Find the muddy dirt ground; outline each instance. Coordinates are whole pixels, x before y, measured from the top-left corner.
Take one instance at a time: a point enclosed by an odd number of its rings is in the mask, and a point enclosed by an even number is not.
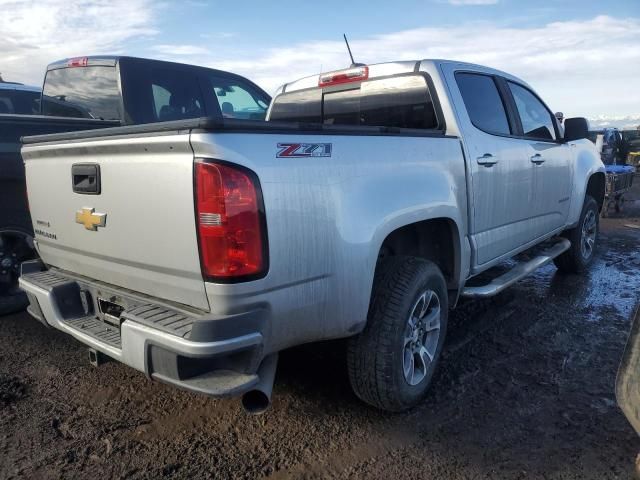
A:
[[[600,253],[589,275],[582,277],[560,275],[549,265],[493,301],[467,303],[452,314],[446,349],[427,401],[413,411],[397,415],[383,414],[360,403],[349,390],[340,341],[300,348],[281,354],[272,410],[262,416],[245,415],[237,400],[212,400],[148,381],[143,375],[112,361],[97,369],[88,365],[86,349],[69,336],[47,329],[24,313],[0,318],[0,478],[414,478],[461,479],[496,478],[592,479],[631,478],[640,441],[616,406],[614,395],[615,375],[630,324],[630,318],[640,295],[640,180],[624,213],[602,220]]]

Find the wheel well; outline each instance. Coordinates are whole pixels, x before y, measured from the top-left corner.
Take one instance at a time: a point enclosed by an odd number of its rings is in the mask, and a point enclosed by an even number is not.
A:
[[[586,190],[585,194],[591,196],[595,199],[598,204],[600,211],[604,203],[605,191],[605,174],[599,172],[592,175],[589,179]]]
[[[457,290],[459,286],[458,282],[459,278],[460,253],[458,230],[455,222],[446,218],[437,218],[423,221],[407,225],[399,228],[388,235],[381,246],[378,260],[387,256],[400,255],[414,256],[432,261],[439,267],[445,278],[449,290]]]

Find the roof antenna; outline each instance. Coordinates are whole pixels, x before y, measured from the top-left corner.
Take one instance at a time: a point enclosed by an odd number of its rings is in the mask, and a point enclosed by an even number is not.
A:
[[[349,43],[347,39],[346,34],[343,34],[344,40],[346,44],[351,61],[351,68],[356,67],[365,66],[364,64],[358,63],[355,62],[350,47]]]

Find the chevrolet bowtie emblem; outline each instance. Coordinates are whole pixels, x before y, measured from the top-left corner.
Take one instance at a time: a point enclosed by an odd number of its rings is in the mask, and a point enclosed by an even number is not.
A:
[[[95,208],[86,208],[86,207],[76,212],[76,223],[82,224],[88,230],[97,231],[98,227],[105,227],[106,223],[106,213],[95,213]]]

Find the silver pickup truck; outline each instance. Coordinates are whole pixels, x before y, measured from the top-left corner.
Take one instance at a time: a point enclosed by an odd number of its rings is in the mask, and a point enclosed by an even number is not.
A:
[[[463,297],[490,297],[551,260],[564,272],[583,272],[594,258],[605,183],[604,170],[584,119],[568,119],[561,130],[550,110],[526,83],[506,73],[475,65],[448,61],[426,60],[367,65],[311,76],[280,87],[269,107],[267,122],[214,117],[27,138],[22,149],[36,241],[42,261],[23,264],[20,285],[30,295],[30,313],[44,323],[68,333],[89,347],[94,362],[105,354],[147,374],[149,378],[208,395],[241,395],[248,411],[263,411],[269,404],[279,350],[309,342],[348,337],[348,374],[357,397],[389,412],[411,408],[424,398],[443,346],[449,310]],[[512,269],[481,282],[475,276],[535,246],[535,252],[513,263]],[[237,110],[247,98],[227,92],[231,107]]]

